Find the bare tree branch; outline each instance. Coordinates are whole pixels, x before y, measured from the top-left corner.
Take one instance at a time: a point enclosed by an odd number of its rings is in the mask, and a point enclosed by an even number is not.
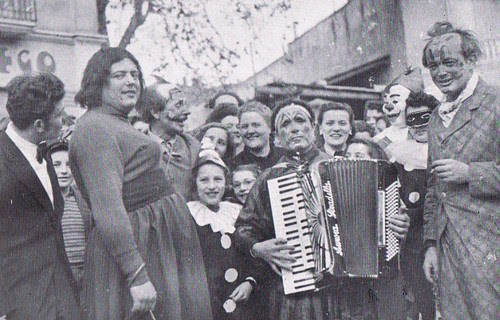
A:
[[[148,0],[134,0],[134,13],[128,26],[125,32],[122,37],[118,46],[122,48],[126,48],[130,42],[134,35],[137,28],[141,26],[145,21],[147,16],[152,10],[152,6],[150,3],[147,11],[143,14],[142,10],[144,2]]]

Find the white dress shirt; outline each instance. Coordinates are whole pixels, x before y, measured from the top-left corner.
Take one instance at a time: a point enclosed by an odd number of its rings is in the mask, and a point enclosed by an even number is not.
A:
[[[44,158],[41,164],[36,160],[37,151],[37,145],[33,144],[22,137],[15,131],[14,126],[10,121],[5,132],[28,161],[31,166],[39,179],[51,201],[52,205],[54,204],[52,186],[49,175],[47,169],[47,163]]]

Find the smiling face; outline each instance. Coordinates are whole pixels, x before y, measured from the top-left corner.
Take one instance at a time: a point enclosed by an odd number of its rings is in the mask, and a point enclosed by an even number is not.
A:
[[[454,101],[463,90],[473,74],[473,61],[466,61],[462,53],[460,35],[452,33],[433,38],[429,44],[425,53],[428,64],[428,68],[434,83],[447,96],[449,101]]]
[[[345,155],[347,158],[356,159],[371,159],[369,147],[366,145],[362,143],[352,143],[347,147]]]
[[[236,197],[240,203],[244,204],[249,193],[256,180],[254,173],[248,170],[238,171],[234,172],[232,179],[232,185],[234,193]]]
[[[208,207],[211,208],[217,207],[221,201],[224,194],[225,188],[225,178],[224,171],[221,167],[211,163],[203,164],[199,169],[196,179],[196,183],[197,191],[200,201]]]
[[[241,116],[239,125],[245,146],[252,150],[261,150],[265,148],[269,144],[269,140],[271,131],[265,120],[259,113],[251,111],[252,112],[244,112]]]
[[[323,136],[325,143],[335,148],[343,148],[349,136],[353,132],[349,120],[349,113],[344,110],[329,110],[324,113],[322,121],[320,125],[320,132]]]
[[[67,151],[58,151],[51,154],[53,164],[58,180],[59,186],[63,189],[69,187],[73,181],[71,170],[69,164],[69,159]]]
[[[313,125],[311,122],[310,116],[304,108],[300,106],[292,106],[294,105],[285,107],[279,111],[276,117],[276,132],[281,146],[286,149],[297,152],[302,152],[311,148],[314,140],[314,134]]]
[[[159,94],[163,97],[165,101],[165,109],[158,114],[153,114],[154,117],[160,120],[165,131],[170,135],[177,135],[183,133],[185,122],[189,118],[190,113],[185,102],[185,96],[179,89],[173,88],[167,84],[159,84],[156,89]]]
[[[226,153],[229,141],[229,138],[226,131],[223,129],[215,127],[208,129],[203,137],[203,139],[208,139],[212,142],[215,147],[215,149],[222,159]]]
[[[388,92],[384,93],[383,99],[384,103],[382,110],[387,117],[392,125],[405,126],[405,116],[406,100],[410,93],[409,89],[401,85],[394,85],[390,87]]]
[[[125,116],[134,108],[139,98],[141,91],[141,87],[138,68],[131,60],[127,58],[115,63],[111,66],[109,80],[104,84],[102,95],[102,102],[106,108],[109,108],[118,113]]]
[[[243,143],[243,140],[241,135],[240,130],[238,127],[239,123],[238,118],[235,116],[230,115],[225,117],[221,120],[221,124],[227,128],[230,133],[231,137],[231,142],[235,148]]]

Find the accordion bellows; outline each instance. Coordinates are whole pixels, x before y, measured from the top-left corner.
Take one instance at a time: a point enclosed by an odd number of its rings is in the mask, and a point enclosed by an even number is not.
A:
[[[318,274],[331,275],[338,277],[369,277],[374,278],[393,269],[399,269],[399,242],[387,225],[387,218],[399,212],[399,186],[396,169],[386,161],[368,160],[330,159],[319,163],[318,172],[311,173],[307,170],[299,170],[286,176],[274,179],[268,181],[274,223],[277,237],[285,238],[296,247],[292,254],[297,260],[290,271],[282,271],[285,294],[317,289],[321,286],[318,282]]]

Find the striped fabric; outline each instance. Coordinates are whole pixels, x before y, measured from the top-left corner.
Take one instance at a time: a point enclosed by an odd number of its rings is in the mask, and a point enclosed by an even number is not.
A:
[[[73,192],[71,192],[66,196],[64,198],[64,213],[61,222],[64,242],[66,251],[71,268],[74,272],[78,269],[83,269],[85,250],[86,244],[84,222],[78,206]]]

